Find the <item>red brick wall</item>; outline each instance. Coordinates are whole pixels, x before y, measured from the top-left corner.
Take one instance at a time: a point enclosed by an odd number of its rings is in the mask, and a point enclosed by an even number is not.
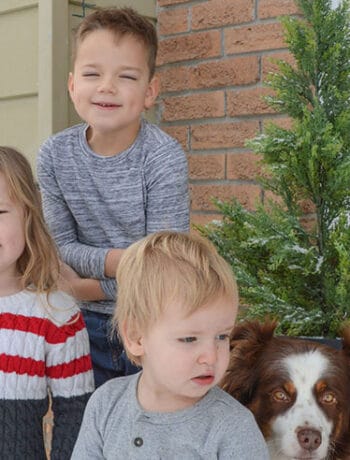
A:
[[[268,120],[280,116],[272,113],[260,97],[269,91],[263,84],[266,75],[273,67],[271,57],[287,56],[281,26],[276,16],[297,13],[293,0],[157,0],[158,30],[160,40],[158,64],[161,83],[161,94],[159,100],[159,121],[162,128],[178,139],[188,153],[191,188],[191,218],[193,223],[204,223],[219,217],[211,200],[213,196],[226,200],[235,195],[248,209],[253,209],[257,200],[261,199],[261,189],[253,180],[258,170],[257,157],[244,146],[245,140],[254,137]]]

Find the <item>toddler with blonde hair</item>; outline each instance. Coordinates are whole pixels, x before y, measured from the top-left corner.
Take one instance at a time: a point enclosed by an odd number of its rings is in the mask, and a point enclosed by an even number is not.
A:
[[[119,289],[118,301],[114,316],[114,327],[118,330],[129,358],[143,369],[138,374],[111,380],[98,389],[88,403],[72,459],[113,459],[117,458],[158,459],[211,459],[264,460],[269,458],[264,440],[250,412],[217,386],[226,371],[229,361],[229,337],[235,323],[238,304],[237,286],[230,267],[216,251],[213,245],[199,236],[167,231],[153,234],[131,245],[122,256],[117,273]]]

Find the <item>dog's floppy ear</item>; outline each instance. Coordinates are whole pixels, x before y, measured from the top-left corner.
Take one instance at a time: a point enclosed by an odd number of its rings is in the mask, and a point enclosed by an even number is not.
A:
[[[348,323],[342,328],[341,332],[342,340],[342,353],[346,360],[347,366],[347,370],[350,381],[350,323]],[[350,425],[350,419],[349,421],[349,427]],[[349,449],[350,447],[350,441],[349,443]],[[349,401],[349,406],[350,404],[350,399]]]
[[[348,358],[349,362],[349,366],[350,364],[350,324],[347,324],[347,325],[343,327],[341,331],[342,341],[342,350],[345,355]]]
[[[245,321],[237,324],[234,328],[231,335],[230,340],[231,349],[233,349],[238,343],[242,343],[242,341],[248,341],[252,345],[259,346],[264,345],[271,340],[274,334],[274,330],[276,329],[277,325],[276,321],[271,320],[267,320],[263,323],[256,321]]]
[[[341,331],[342,343],[342,353],[345,358],[346,362],[347,368],[348,381],[350,381],[350,322],[348,322],[342,327]],[[341,445],[341,449],[340,453],[339,458],[350,459],[350,441],[348,432],[348,428]],[[347,395],[347,402],[348,408],[350,405],[350,393],[348,390]],[[349,428],[350,424],[350,415],[348,412],[348,418],[347,422]]]
[[[257,321],[246,321],[238,324],[234,329],[230,337],[231,352],[230,363],[225,375],[221,383],[221,387],[244,405],[248,405],[254,393],[257,376],[254,370],[257,366],[266,345],[272,338],[277,324],[273,321],[267,320],[264,324]]]

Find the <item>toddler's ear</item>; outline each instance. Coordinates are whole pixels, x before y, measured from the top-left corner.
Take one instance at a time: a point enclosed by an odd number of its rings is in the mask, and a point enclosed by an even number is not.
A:
[[[142,341],[142,335],[137,328],[131,325],[127,322],[124,322],[122,326],[121,330],[124,346],[132,355],[137,356],[143,356],[144,352]]]
[[[156,75],[150,80],[146,93],[144,107],[147,110],[151,108],[154,104],[159,93],[159,79],[157,75]]]

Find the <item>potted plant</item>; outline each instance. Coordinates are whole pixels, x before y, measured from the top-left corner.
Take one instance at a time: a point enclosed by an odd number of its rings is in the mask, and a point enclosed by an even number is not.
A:
[[[249,212],[236,201],[216,203],[224,218],[199,229],[212,240],[220,252],[231,264],[239,282],[242,304],[241,317],[263,319],[267,316],[278,321],[278,332],[285,335],[336,337],[344,321],[350,317],[350,35],[349,2],[345,0],[333,10],[331,0],[297,0],[301,16],[282,18],[286,41],[294,62],[278,61],[278,72],[270,75],[268,83],[275,92],[267,100],[275,110],[289,116],[292,126],[288,129],[272,124],[248,144],[261,158],[266,171],[260,179],[266,194],[272,197],[257,205],[256,212]]]

